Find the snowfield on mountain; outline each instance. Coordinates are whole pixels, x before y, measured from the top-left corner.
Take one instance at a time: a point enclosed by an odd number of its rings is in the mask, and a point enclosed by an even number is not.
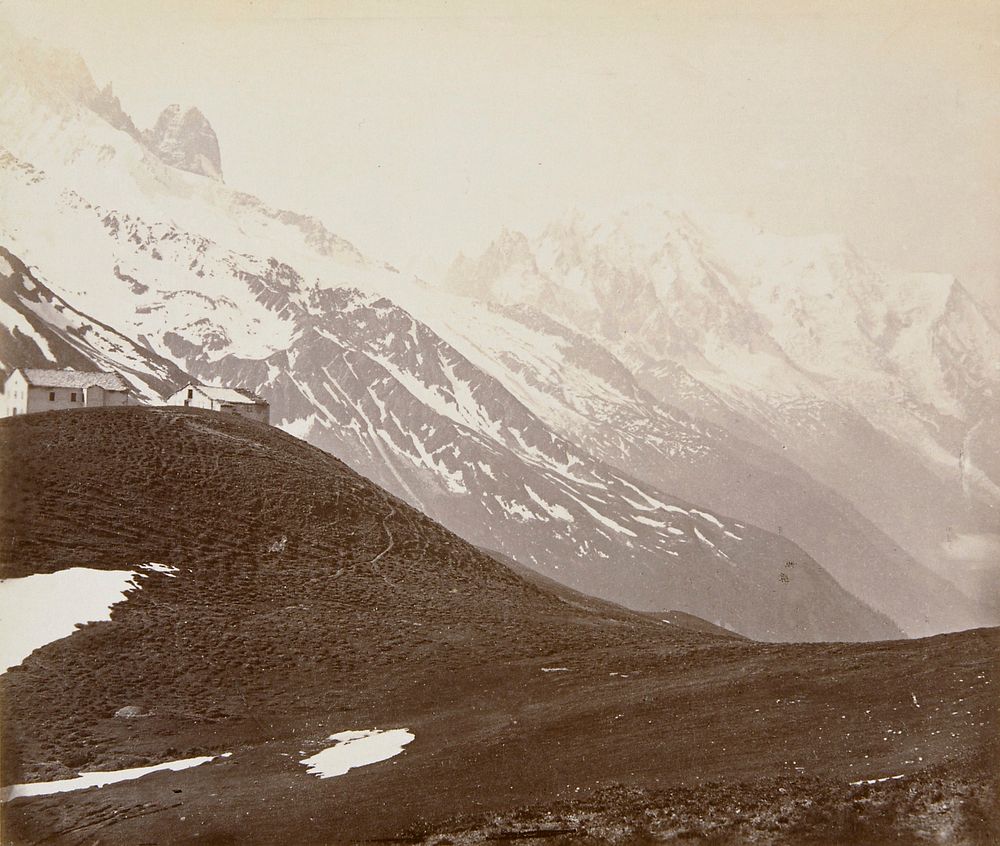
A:
[[[480,299],[456,298],[363,254],[312,218],[276,209],[221,182],[222,165],[196,115],[189,130],[171,129],[168,152],[137,130],[110,94],[99,90],[78,58],[13,45],[1,61],[0,115],[9,129],[0,163],[0,236],[17,271],[7,277],[4,300],[21,316],[3,338],[5,367],[27,354],[71,367],[82,357],[123,372],[147,399],[189,376],[248,388],[269,398],[280,425],[322,447],[465,537],[570,585],[645,610],[681,609],[753,637],[775,640],[866,639],[944,631],[1000,620],[966,583],[964,593],[934,570],[945,529],[977,538],[993,515],[992,480],[979,455],[990,453],[994,330],[961,292],[920,308],[908,301],[856,317],[867,333],[864,345],[841,333],[842,347],[884,351],[891,368],[876,372],[874,351],[863,362],[870,385],[846,403],[851,386],[834,384],[814,368],[839,352],[817,347],[809,329],[831,316],[803,294],[771,307],[774,294],[813,261],[827,286],[864,284],[870,271],[840,242],[785,242],[730,226],[716,239],[684,215],[644,211],[595,229],[576,219],[549,229],[537,244],[508,232],[484,259],[456,263],[448,284]],[[973,333],[953,354],[970,363],[960,383],[946,375],[918,391],[908,387],[930,354],[913,326],[953,312],[964,322],[939,331],[933,355]],[[632,304],[619,314],[607,281],[628,281]],[[885,391],[907,397],[878,421],[873,398]],[[962,480],[949,477],[944,458],[962,443]],[[934,441],[926,432],[914,405],[938,409]],[[755,362],[753,372],[721,373],[728,360]],[[533,311],[542,296],[552,298],[554,319]],[[33,305],[25,286],[54,306]],[[51,349],[55,333],[73,349]],[[918,293],[939,284],[921,276]]]
[[[1000,10],[981,3],[863,4],[624,4],[338,3],[146,3],[0,0],[0,846],[348,846],[353,844],[619,846],[690,843],[706,846],[997,846],[1000,842],[1000,245],[1000,159]]]
[[[939,274],[907,273],[868,261],[841,237],[779,237],[734,217],[641,206],[599,218],[576,211],[532,237],[504,230],[480,258],[458,257],[448,275],[448,288],[491,303],[532,306],[608,347],[653,396],[790,460],[852,504],[913,559],[940,572],[957,567],[947,548],[957,531],[995,537],[1000,496],[996,432],[1000,431],[1000,330],[957,279]],[[997,593],[996,563],[962,586],[971,594],[993,599]]]

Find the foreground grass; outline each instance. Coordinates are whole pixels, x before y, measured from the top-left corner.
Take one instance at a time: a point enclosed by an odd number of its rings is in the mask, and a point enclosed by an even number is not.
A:
[[[720,842],[992,842],[996,828],[989,761],[996,761],[998,631],[982,630],[919,640],[866,644],[763,644],[684,629],[524,578],[350,471],[338,460],[273,429],[198,410],[133,408],[51,413],[1,421],[0,573],[5,578],[80,566],[123,570],[151,560],[177,567],[177,578],[150,575],[107,623],[95,624],[39,650],[2,678],[3,783],[64,778],[84,769],[115,769],[228,751],[232,757],[192,770],[56,797],[15,800],[4,809],[4,837],[14,843],[336,843],[398,838],[425,842],[544,839],[571,842],[635,842],[690,838]],[[398,758],[325,781],[307,775],[298,761],[337,730],[408,727],[417,737]],[[898,774],[905,779],[853,789],[849,782]],[[113,714],[131,704],[149,717],[124,721]]]

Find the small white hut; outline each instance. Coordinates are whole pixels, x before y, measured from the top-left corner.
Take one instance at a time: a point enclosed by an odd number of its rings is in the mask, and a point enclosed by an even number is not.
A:
[[[191,382],[167,398],[168,405],[202,408],[237,414],[269,425],[269,403],[252,392],[243,389],[203,385]]]

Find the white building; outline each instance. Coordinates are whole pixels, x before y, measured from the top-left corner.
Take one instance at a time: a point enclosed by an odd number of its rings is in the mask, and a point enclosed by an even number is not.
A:
[[[237,414],[246,418],[269,424],[269,404],[263,399],[249,391],[242,389],[202,385],[191,382],[167,398],[168,405],[202,408]]]
[[[117,373],[97,371],[57,370],[26,368],[13,370],[5,382],[4,393],[5,415],[12,416],[43,411],[99,406],[124,406],[130,403],[130,385]]]

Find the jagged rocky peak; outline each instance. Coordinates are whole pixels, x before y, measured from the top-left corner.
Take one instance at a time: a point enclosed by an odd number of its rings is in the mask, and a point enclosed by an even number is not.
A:
[[[499,237],[491,243],[484,255],[480,260],[480,270],[484,270],[490,274],[501,274],[515,268],[530,271],[537,271],[532,245],[526,235],[519,231],[512,231],[504,227],[501,232]]]
[[[210,177],[219,181],[223,180],[220,149],[217,136],[208,120],[198,109],[193,107],[183,111],[179,105],[173,104],[163,110],[153,128],[143,133],[144,144],[166,163],[183,170]]]
[[[0,80],[4,82],[13,81],[25,86],[33,94],[58,108],[67,102],[87,108],[116,128],[141,141],[140,135],[131,118],[124,110],[110,83],[100,90],[82,56],[71,50],[47,46],[36,40],[21,36],[9,25],[0,20]]]
[[[141,140],[141,136],[132,119],[123,109],[119,99],[114,93],[112,84],[109,82],[104,88],[98,91],[96,85],[86,98],[87,105],[97,114],[106,120],[111,126],[126,132],[137,140]]]

